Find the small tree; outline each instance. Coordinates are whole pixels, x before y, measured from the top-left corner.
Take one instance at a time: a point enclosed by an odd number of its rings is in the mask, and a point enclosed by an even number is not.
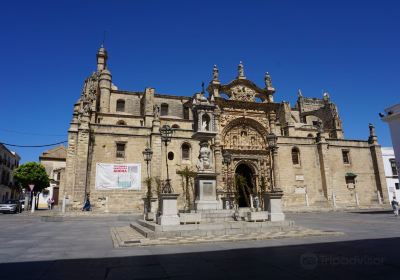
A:
[[[197,173],[193,171],[187,166],[185,168],[176,172],[181,176],[182,182],[182,187],[183,191],[185,194],[185,210],[190,210],[192,205],[191,204],[191,200],[190,193],[191,189],[193,194],[192,186],[193,188],[193,178],[195,178],[197,174]]]
[[[38,163],[34,162],[29,162],[22,165],[15,169],[13,173],[13,177],[17,185],[21,188],[25,188],[27,189],[30,184],[34,184],[34,188],[32,192],[32,196],[37,195],[49,186],[49,179],[44,166]],[[38,200],[35,206],[37,209]]]

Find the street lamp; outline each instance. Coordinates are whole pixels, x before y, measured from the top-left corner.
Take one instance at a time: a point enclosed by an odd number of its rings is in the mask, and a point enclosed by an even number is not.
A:
[[[278,147],[277,146],[277,137],[274,133],[270,132],[266,137],[269,151],[271,166],[270,170],[271,186],[271,190],[272,192],[275,191],[276,186],[275,185],[275,176],[274,172],[276,163],[275,160],[275,154]]]
[[[152,149],[148,146],[148,143],[147,146],[143,152],[142,153],[147,166],[147,177],[149,177],[149,162],[151,162],[153,153]]]
[[[147,194],[148,198],[151,198],[152,195],[151,190],[149,186],[151,186],[149,182],[150,178],[149,173],[149,163],[151,162],[153,153],[152,149],[149,146],[147,142],[147,146],[145,149],[142,153],[147,166],[147,182],[148,192]]]
[[[168,144],[171,140],[173,131],[169,125],[163,125],[160,129],[161,137],[161,141],[164,142],[165,146],[165,154],[166,162],[167,174],[167,178],[162,189],[162,193],[173,193],[173,190],[170,183],[169,173],[168,164],[167,148]]]

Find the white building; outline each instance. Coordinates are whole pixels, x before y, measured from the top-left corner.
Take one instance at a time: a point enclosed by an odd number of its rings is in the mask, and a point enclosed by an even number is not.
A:
[[[386,179],[388,191],[389,198],[390,202],[395,195],[398,200],[400,197],[400,190],[398,174],[398,170],[396,166],[396,163],[394,151],[392,147],[382,147],[382,154],[383,160]]]
[[[47,208],[47,201],[49,198],[54,200],[54,205],[58,205],[59,190],[61,179],[61,171],[65,168],[66,162],[66,155],[67,151],[65,146],[59,146],[52,149],[43,152],[39,159],[40,163],[45,167],[47,175],[49,176],[50,182],[50,186],[40,194],[39,199],[39,208]]]
[[[4,202],[9,199],[19,198],[20,193],[18,192],[18,188],[15,186],[12,174],[15,168],[19,167],[20,156],[14,152],[9,150],[7,147],[0,143],[0,202]]]
[[[386,109],[385,110],[386,115],[381,115],[383,121],[387,122],[389,124],[394,152],[396,159],[397,169],[400,170],[400,103],[395,105],[394,105]]]

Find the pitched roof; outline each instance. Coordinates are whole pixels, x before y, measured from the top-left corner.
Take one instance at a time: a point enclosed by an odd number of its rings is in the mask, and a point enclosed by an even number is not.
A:
[[[42,153],[42,154],[39,158],[39,160],[47,159],[51,159],[66,160],[67,150],[67,148],[66,147],[62,145],[46,151]]]

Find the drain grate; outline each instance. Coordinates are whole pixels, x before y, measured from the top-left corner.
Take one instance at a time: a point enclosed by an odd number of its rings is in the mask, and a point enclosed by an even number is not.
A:
[[[141,243],[141,241],[139,240],[128,240],[123,242],[125,243],[123,244],[132,244]]]

